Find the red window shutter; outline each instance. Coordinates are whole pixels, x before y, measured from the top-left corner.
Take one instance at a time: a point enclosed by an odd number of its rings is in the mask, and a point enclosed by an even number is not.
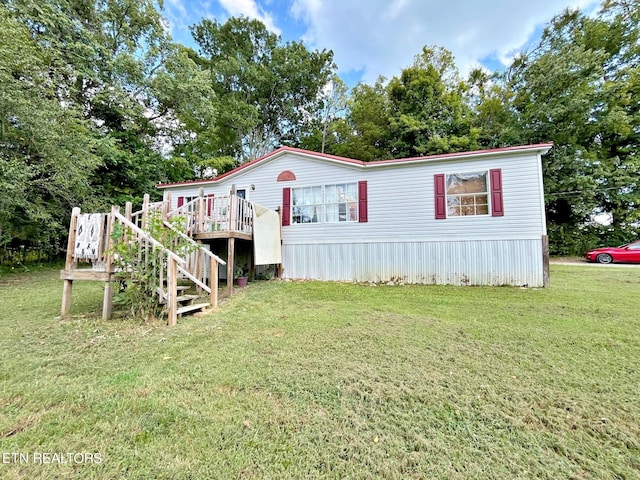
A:
[[[501,169],[491,169],[490,172],[491,194],[491,204],[492,216],[504,216],[503,198],[502,185],[502,180]]]
[[[179,196],[177,200],[177,207],[179,208],[183,206],[184,204],[184,198],[183,196]]]
[[[207,203],[207,216],[209,216],[210,217],[212,212],[214,200],[214,194],[208,194]]]
[[[445,178],[445,174],[435,174],[434,177],[435,206],[435,219],[446,219],[446,197]]]
[[[368,222],[368,188],[367,181],[358,181],[358,220],[360,223],[364,223]]]
[[[291,188],[283,188],[283,193],[282,216],[282,226],[286,226],[290,225],[291,213]]]

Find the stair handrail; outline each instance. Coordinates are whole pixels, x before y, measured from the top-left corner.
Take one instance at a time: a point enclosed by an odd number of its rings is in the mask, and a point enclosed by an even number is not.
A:
[[[181,212],[186,213],[188,213],[188,207],[193,205],[194,206],[196,205],[199,200],[199,197],[196,197],[191,200],[190,201],[183,204],[174,209],[167,212],[167,216],[181,215],[180,214]]]
[[[186,277],[199,287],[206,291],[207,293],[211,293],[213,288],[216,288],[212,286],[207,286],[207,285],[197,278],[188,270],[179,266],[177,268],[179,272],[180,272]]]
[[[182,239],[186,240],[189,244],[196,247],[208,256],[213,259],[217,262],[223,265],[226,265],[226,261],[214,254],[209,250],[202,247],[202,244],[200,244],[187,235],[186,235],[169,222],[165,220],[163,221],[163,225],[179,235]]]
[[[137,242],[141,244],[141,240],[148,242],[154,247],[158,248],[162,254],[167,254],[167,292],[168,314],[168,324],[172,326],[177,324],[177,272],[181,265],[186,266],[187,261],[166,247],[147,232],[140,228],[120,213],[118,207],[113,206],[111,213],[112,218],[116,219],[135,233]]]
[[[158,248],[172,258],[182,265],[186,264],[185,260],[166,247],[160,242],[154,238],[147,232],[136,226],[133,222],[129,221],[126,217],[119,213],[115,207],[112,211],[112,215],[116,218],[122,223],[140,236],[147,240],[154,246]]]
[[[150,203],[145,207],[144,207],[137,211],[133,212],[132,213],[132,217],[133,217],[146,213],[148,213],[154,210],[161,210],[162,206],[163,206],[164,202],[160,201],[162,202],[154,202]]]

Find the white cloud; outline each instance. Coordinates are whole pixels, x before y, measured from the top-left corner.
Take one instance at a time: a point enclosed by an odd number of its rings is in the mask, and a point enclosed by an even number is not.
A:
[[[238,16],[242,15],[249,18],[260,20],[270,31],[279,35],[281,34],[281,30],[277,27],[271,14],[265,11],[257,4],[255,0],[219,0],[219,3],[229,16]]]
[[[380,75],[390,78],[412,63],[415,55],[421,52],[423,45],[437,45],[451,50],[456,58],[456,64],[464,72],[486,57],[491,56],[508,63],[515,52],[525,46],[537,28],[549,22],[553,16],[570,7],[588,8],[599,2],[592,0],[487,0],[480,2],[473,0],[454,0],[447,2],[437,0],[293,0],[290,10],[292,16],[306,25],[304,39],[311,47],[332,49],[341,72],[363,71],[363,81],[370,83]]]
[[[167,0],[164,4],[164,12],[165,18],[168,23],[168,27],[169,33],[173,35],[176,30],[186,29],[186,22],[188,17],[188,13],[186,8],[182,1],[183,0]]]

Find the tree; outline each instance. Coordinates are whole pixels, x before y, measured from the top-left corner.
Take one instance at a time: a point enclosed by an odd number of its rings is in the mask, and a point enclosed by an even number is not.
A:
[[[210,91],[208,76],[203,89],[203,75],[179,76],[197,70],[194,62],[169,40],[153,0],[6,0],[0,7],[3,36],[0,40],[0,117],[2,149],[0,153],[0,183],[5,187],[0,202],[0,228],[4,239],[46,238],[60,245],[72,206],[95,211],[130,200],[140,202],[144,193],[155,192],[154,184],[184,173],[165,155],[175,137],[184,136],[185,123],[178,116],[198,104],[197,94],[208,95]],[[211,118],[211,112],[195,109],[205,122]],[[191,94],[192,106],[185,98]]]
[[[337,74],[333,74],[328,82],[319,93],[319,101],[316,112],[304,112],[304,123],[298,146],[306,149],[323,153],[335,153],[333,147],[339,141],[338,126],[344,123],[344,116],[348,110],[349,94],[349,89],[346,84]]]
[[[516,145],[520,145],[527,142],[523,138],[522,131],[519,127],[518,119],[512,106],[514,91],[507,87],[501,75],[497,73],[490,74],[483,69],[479,68],[471,71],[467,80],[466,101],[474,112],[473,123],[474,127],[478,133],[478,144],[483,148],[496,148]]]
[[[555,146],[544,162],[545,188],[552,249],[560,253],[579,253],[585,246],[578,242],[568,249],[562,244],[589,234],[588,224],[595,213],[606,212],[612,217],[614,241],[633,233],[623,233],[639,220],[637,206],[640,199],[637,180],[640,169],[638,153],[640,90],[638,86],[640,57],[638,2],[610,1],[604,3],[597,17],[591,18],[578,11],[567,11],[553,19],[545,30],[540,43],[534,50],[518,58],[510,68],[507,86],[516,93],[510,106],[515,110],[522,136],[527,142],[553,141]]]
[[[258,157],[283,143],[293,144],[298,143],[303,129],[305,112],[316,112],[320,102],[319,93],[327,83],[334,67],[332,61],[333,54],[324,50],[309,52],[302,43],[290,42],[283,44],[280,37],[268,31],[261,22],[242,17],[229,19],[225,24],[206,19],[191,29],[203,57],[198,61],[210,70],[214,94],[208,101],[216,107],[217,113],[215,124],[215,151],[218,156],[231,156],[242,162]]]
[[[472,111],[466,103],[464,97],[465,85],[461,82],[451,53],[445,49],[424,47],[422,53],[415,58],[414,65],[403,70],[400,77],[393,77],[388,86],[388,91],[391,113],[391,123],[392,153],[394,157],[405,157],[471,150],[478,147],[478,132],[473,126]]]
[[[87,175],[100,161],[93,151],[100,142],[78,108],[73,105],[65,105],[59,101],[58,85],[51,81],[50,66],[56,62],[56,52],[40,45],[34,40],[24,23],[16,19],[13,11],[0,4],[0,30],[4,33],[0,38],[0,158],[0,247],[13,240],[23,242],[57,243],[64,231],[65,220],[72,204],[79,204],[89,190]]]
[[[368,161],[390,158],[390,123],[391,119],[390,105],[384,78],[380,77],[372,86],[362,83],[358,84],[352,91],[348,104],[348,110],[345,118],[338,121],[333,127],[333,131],[336,138],[335,144],[332,148],[332,152],[338,155]]]
[[[348,86],[335,73],[322,90],[320,96],[321,102],[319,112],[319,118],[322,131],[322,136],[321,153],[325,153],[325,148],[330,125],[337,120],[347,110],[347,102]]]

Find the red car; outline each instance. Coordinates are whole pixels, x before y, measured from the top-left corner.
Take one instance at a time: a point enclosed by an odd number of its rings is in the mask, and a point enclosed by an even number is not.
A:
[[[618,263],[640,263],[640,240],[616,247],[606,247],[590,250],[585,253],[585,258],[589,261],[607,264],[615,262]]]

